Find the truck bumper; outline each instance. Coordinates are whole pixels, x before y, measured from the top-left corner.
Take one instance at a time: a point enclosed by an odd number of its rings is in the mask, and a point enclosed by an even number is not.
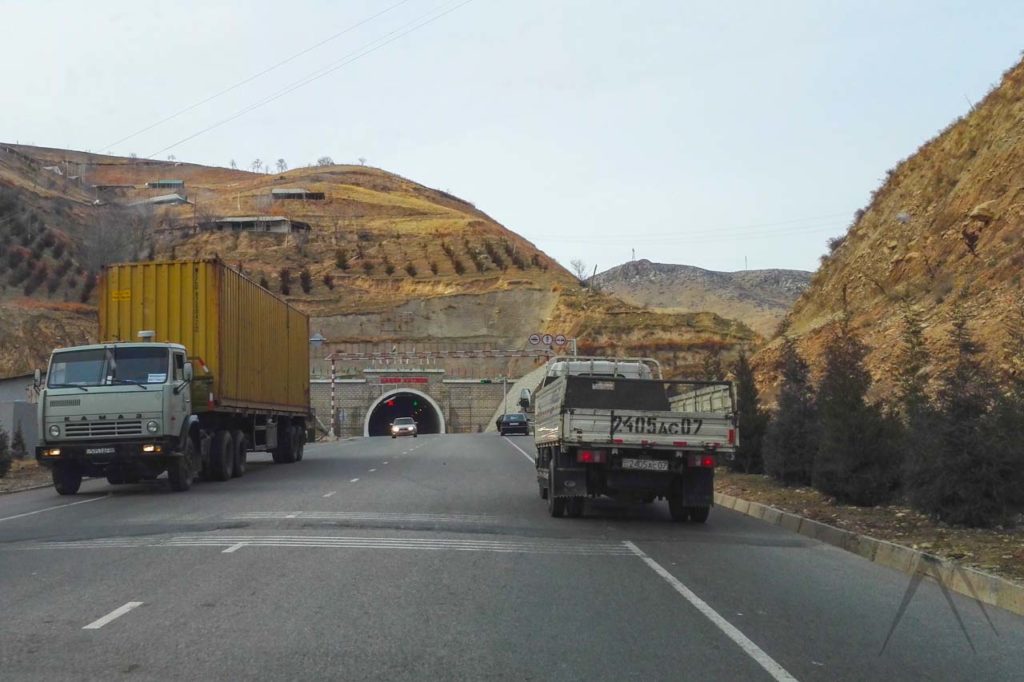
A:
[[[557,498],[564,497],[584,497],[588,496],[587,481],[587,472],[585,468],[558,468],[556,471],[554,485],[550,487],[549,492]]]
[[[84,476],[102,476],[114,470],[134,471],[142,475],[154,472],[158,474],[165,469],[169,461],[181,456],[177,451],[177,440],[172,438],[156,438],[154,439],[108,442],[72,443],[49,443],[44,446],[37,446],[35,450],[37,462],[43,467],[52,468],[57,465],[72,465],[81,469]]]

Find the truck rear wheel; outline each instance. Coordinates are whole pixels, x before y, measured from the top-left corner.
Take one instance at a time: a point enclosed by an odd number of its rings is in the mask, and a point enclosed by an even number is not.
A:
[[[678,522],[686,522],[690,516],[690,507],[684,506],[682,496],[679,492],[668,497],[670,513],[673,521]]]
[[[688,508],[690,520],[697,523],[705,523],[709,516],[710,510],[710,506],[695,506]]]
[[[232,477],[240,477],[244,475],[246,470],[247,456],[247,445],[243,433],[239,430],[235,430],[231,432],[233,458],[232,459]]]
[[[209,472],[212,479],[218,481],[225,481],[232,477],[234,453],[233,443],[230,432],[223,430],[218,430],[214,435],[210,450],[210,461]]]
[[[272,452],[273,461],[277,464],[294,462],[294,453],[291,442],[293,431],[290,426],[280,426],[278,429],[278,434],[277,446]]]
[[[300,426],[293,426],[291,434],[293,450],[293,456],[292,461],[297,462],[302,461],[304,453],[304,429]]]
[[[72,495],[77,493],[80,487],[82,479],[81,473],[77,468],[69,464],[55,465],[52,471],[52,479],[55,490],[61,495]]]
[[[554,456],[549,463],[549,468],[547,505],[550,516],[558,518],[564,516],[566,505],[566,498],[556,498],[554,491],[555,487],[555,477]]]

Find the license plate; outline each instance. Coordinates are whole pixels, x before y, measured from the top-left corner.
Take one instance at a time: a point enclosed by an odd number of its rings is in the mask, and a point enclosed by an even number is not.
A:
[[[644,459],[622,458],[622,469],[661,471],[668,471],[668,461],[664,460],[648,460]]]
[[[112,447],[103,447],[99,448],[87,448],[85,452],[90,455],[101,454],[114,454],[116,450]]]

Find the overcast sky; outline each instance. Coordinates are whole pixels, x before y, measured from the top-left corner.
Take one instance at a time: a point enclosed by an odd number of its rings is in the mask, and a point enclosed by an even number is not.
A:
[[[829,237],[840,234],[890,168],[981,98],[1024,49],[1024,2],[878,1],[492,0],[362,0],[263,2],[53,2],[2,2],[0,140],[218,164],[284,158],[293,168],[325,155],[354,164],[356,159],[464,197],[565,264],[577,257],[602,270],[635,257],[723,270],[776,267],[814,269]],[[289,62],[146,131],[127,137],[308,49]],[[195,135],[333,66],[341,67],[215,128]]]

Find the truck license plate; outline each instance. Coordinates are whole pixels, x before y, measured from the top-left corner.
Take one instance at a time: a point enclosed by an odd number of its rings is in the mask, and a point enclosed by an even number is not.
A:
[[[664,460],[648,460],[644,459],[622,458],[622,469],[628,469],[641,470],[664,471],[668,471],[668,461]]]
[[[94,455],[99,454],[115,454],[115,448],[111,447],[101,447],[97,448],[86,448],[86,454]]]

